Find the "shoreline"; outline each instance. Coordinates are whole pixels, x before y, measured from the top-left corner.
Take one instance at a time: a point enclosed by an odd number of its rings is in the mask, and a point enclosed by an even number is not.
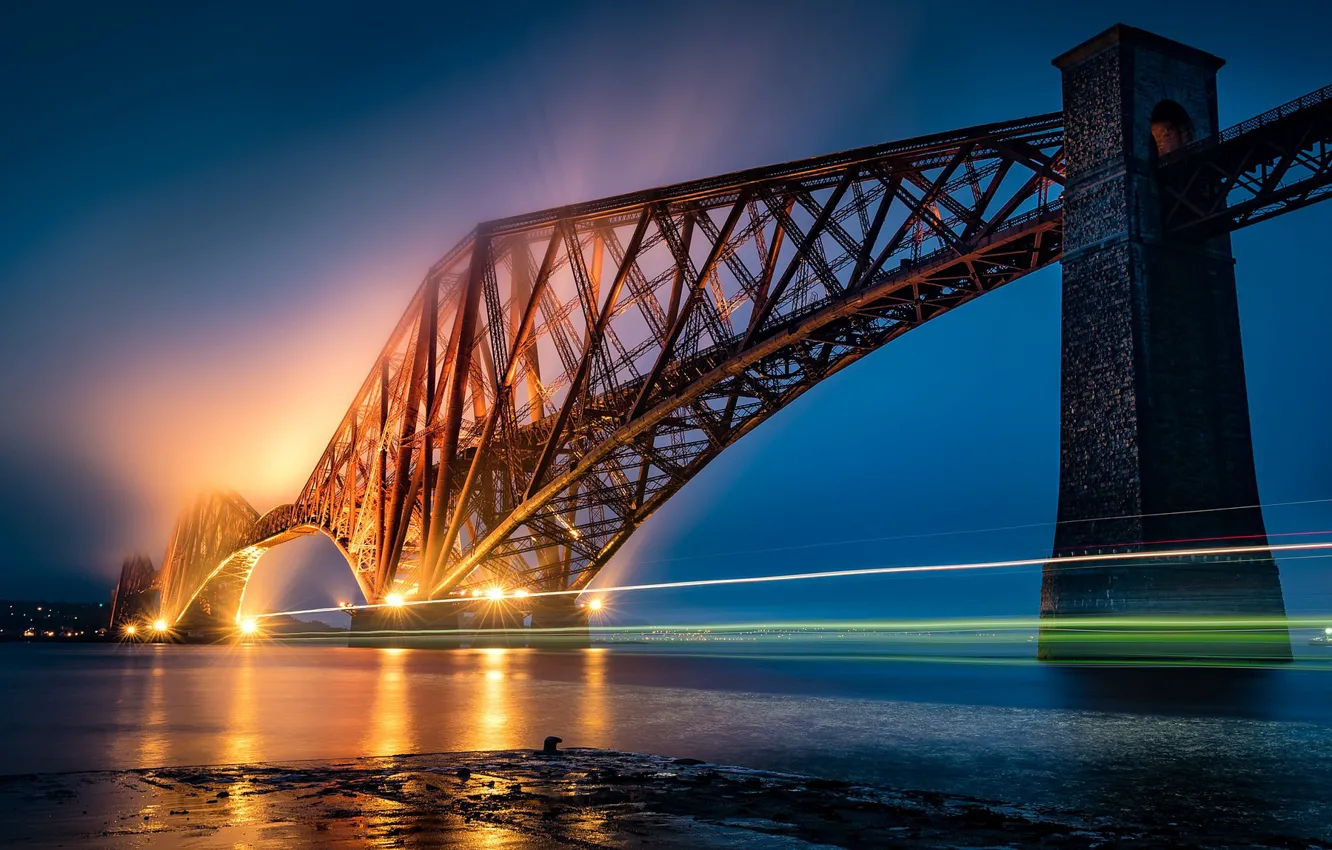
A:
[[[944,794],[706,763],[694,759],[572,748],[553,756],[530,750],[427,754],[279,763],[0,776],[0,830],[10,846],[88,848],[249,846],[254,848],[395,846],[432,847],[524,846],[601,848],[884,847],[922,848],[1020,846],[1055,847],[1330,848],[1325,840],[1293,836],[1220,834],[1182,825],[1144,826],[1109,817]]]

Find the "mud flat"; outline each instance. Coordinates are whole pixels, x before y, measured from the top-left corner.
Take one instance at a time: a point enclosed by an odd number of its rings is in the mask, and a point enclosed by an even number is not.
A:
[[[119,848],[433,848],[438,847],[483,848],[961,848],[1002,847],[1099,848],[1229,847],[1322,848],[1332,846],[1319,839],[1296,836],[1208,834],[1204,828],[1146,827],[1085,814],[700,763],[693,760],[573,748],[554,757],[528,750],[416,755],[351,760],[0,777],[0,841],[7,847]]]

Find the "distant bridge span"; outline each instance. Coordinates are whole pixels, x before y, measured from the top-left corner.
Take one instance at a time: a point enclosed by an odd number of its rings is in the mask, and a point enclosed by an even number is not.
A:
[[[644,191],[482,224],[430,269],[295,502],[261,516],[236,493],[201,498],[178,522],[160,573],[161,615],[172,623],[194,613],[228,619],[236,617],[250,573],[264,550],[294,537],[321,532],[336,541],[368,602],[395,592],[416,598],[441,598],[495,584],[534,591],[584,588],[637,527],[718,454],[821,380],[935,317],[1062,258],[1065,248],[1066,117],[1051,113]],[[1211,248],[1232,229],[1321,199],[1332,184],[1332,90],[1326,90],[1220,134],[1202,119],[1160,135],[1147,167],[1160,192],[1164,239]],[[1112,50],[1176,44],[1129,28],[1118,28]],[[1087,132],[1070,120],[1070,144]],[[1065,398],[1070,398],[1067,320]]]
[[[414,597],[438,596],[495,583],[538,591],[584,586],[636,527],[723,449],[820,380],[921,323],[1059,258],[1060,115],[1048,115],[673,186],[482,225],[430,270],[297,500],[262,517],[235,493],[207,496],[182,517],[163,566],[163,612],[173,622],[195,604],[234,617],[248,574],[264,550],[294,536],[321,530],[338,543],[368,601],[379,601],[393,589]]]

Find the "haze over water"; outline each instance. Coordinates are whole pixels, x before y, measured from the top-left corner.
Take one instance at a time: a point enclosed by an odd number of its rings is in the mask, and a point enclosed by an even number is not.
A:
[[[8,705],[7,746],[0,753],[0,773],[262,762],[539,746],[546,735],[560,735],[567,745],[651,752],[1123,817],[1132,822],[1234,824],[1236,829],[1326,836],[1332,817],[1325,776],[1332,757],[1332,677],[1319,660],[1278,670],[1072,670],[1039,665],[1024,657],[987,658],[857,656],[793,645],[793,652],[704,646],[687,651],[621,647],[555,652],[509,649],[435,651],[294,646],[2,646],[0,664],[9,694],[24,694]]]

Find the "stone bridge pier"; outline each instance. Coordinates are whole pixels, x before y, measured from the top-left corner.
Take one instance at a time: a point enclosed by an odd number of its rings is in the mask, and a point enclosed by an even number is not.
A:
[[[1187,238],[1164,231],[1155,168],[1160,156],[1218,131],[1216,75],[1223,59],[1147,32],[1120,24],[1053,60],[1062,73],[1067,165],[1062,310],[1061,470],[1055,551],[1042,580],[1040,657],[1057,660],[1133,655],[1164,657],[1224,655],[1289,659],[1290,649],[1278,570],[1269,553],[1060,565],[1063,556],[1235,545],[1268,546],[1254,468],[1233,259],[1229,235]],[[1277,620],[1272,630],[1207,633],[1145,627],[1085,631],[1086,618],[1248,618]]]

